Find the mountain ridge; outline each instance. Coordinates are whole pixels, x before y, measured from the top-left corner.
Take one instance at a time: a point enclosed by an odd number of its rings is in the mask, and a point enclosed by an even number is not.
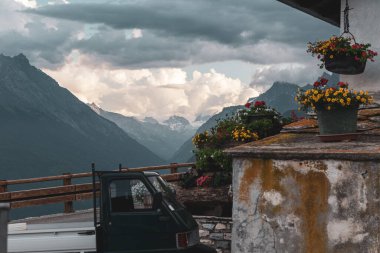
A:
[[[91,162],[95,162],[99,168],[105,169],[116,168],[120,162],[128,166],[137,166],[162,164],[164,161],[134,140],[112,122],[101,117],[95,113],[66,89],[60,86],[56,81],[40,70],[30,65],[28,60],[23,54],[12,57],[0,55],[0,119],[2,123],[0,127],[0,157],[2,161],[1,178],[6,179],[52,175],[70,171],[75,172],[89,171]]]
[[[162,124],[152,117],[144,118],[143,120],[139,120],[133,117],[124,116],[124,115],[112,112],[106,111],[93,104],[88,105],[101,116],[113,122],[126,132],[130,136],[138,142],[166,161],[170,162],[170,159],[174,153],[178,150],[183,143],[195,133],[196,129],[192,127],[187,119],[179,116],[173,116],[166,120]]]

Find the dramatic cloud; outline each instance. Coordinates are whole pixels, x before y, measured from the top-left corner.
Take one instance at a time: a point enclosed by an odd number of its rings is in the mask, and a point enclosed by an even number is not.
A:
[[[242,82],[211,70],[207,73],[193,72],[192,76],[188,76],[183,70],[176,68],[129,70],[121,69],[114,69],[110,66],[104,65],[91,65],[85,56],[73,54],[67,61],[63,68],[55,70],[43,70],[54,78],[62,85],[70,90],[84,102],[94,102],[107,110],[118,112],[126,115],[139,116],[152,116],[158,119],[163,120],[174,114],[184,116],[193,121],[198,114],[206,115],[215,113],[224,107],[239,104],[244,104],[249,97],[257,96],[258,92]]]
[[[175,113],[193,119],[199,114],[210,114],[220,110],[225,106],[244,103],[248,97],[256,96],[258,91],[264,91],[275,81],[288,81],[300,84],[314,80],[320,73],[313,58],[305,54],[305,43],[338,33],[338,29],[276,1],[260,0],[239,0],[238,2],[229,0],[114,0],[110,3],[104,0],[0,0],[0,33],[1,53],[12,55],[23,53],[29,58],[31,63],[43,69],[85,102],[95,102],[108,110],[136,116],[152,116],[163,119]],[[251,68],[252,78],[251,82],[246,76],[243,83],[241,72],[235,75],[230,71],[216,71],[211,68],[199,70],[196,66],[226,63],[234,70]]]
[[[192,39],[201,39],[217,41],[223,44],[252,44],[264,39],[290,43],[303,43],[299,40],[312,39],[325,35],[325,29],[332,31],[331,26],[314,20],[276,1],[258,0],[241,0],[237,3],[229,0],[196,0],[192,1],[178,0],[164,0],[160,1],[150,0],[126,2],[122,4],[78,4],[56,5],[42,7],[29,12],[51,17],[79,21],[86,23],[95,23],[104,24],[117,29],[131,29],[136,28],[153,30],[159,33],[170,34],[176,37],[184,37]]]
[[[35,1],[24,1],[16,2],[9,0],[2,0],[0,3],[0,14],[1,18],[0,29],[0,33],[1,53],[8,55],[16,55],[23,52],[33,63],[40,67],[55,67],[64,63],[65,56],[72,51],[72,43],[76,38],[77,34],[81,32],[82,25],[74,22],[47,18],[43,17],[34,17],[20,11],[31,5],[35,6]]]
[[[179,67],[202,63],[230,60],[240,60],[260,64],[265,64],[289,62],[294,63],[305,62],[304,50],[306,42],[325,37],[337,32],[336,28],[308,16],[276,1],[258,0],[242,0],[237,3],[229,0],[196,0],[192,1],[178,0],[143,0],[141,1],[119,1],[113,4],[105,3],[74,3],[59,5],[48,5],[26,11],[31,14],[79,22],[87,27],[91,24],[94,28],[92,32],[84,31],[85,36],[79,37],[74,41],[67,42],[66,50],[61,52],[63,54],[75,49],[116,66],[132,68],[171,67]]]

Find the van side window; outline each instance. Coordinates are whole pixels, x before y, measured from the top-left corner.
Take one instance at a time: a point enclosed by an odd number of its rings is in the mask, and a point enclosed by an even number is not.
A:
[[[109,189],[111,205],[111,212],[128,212],[150,210],[153,208],[152,201],[153,203],[153,197],[145,185],[141,180],[135,179],[124,179],[122,180],[115,180],[111,182]]]

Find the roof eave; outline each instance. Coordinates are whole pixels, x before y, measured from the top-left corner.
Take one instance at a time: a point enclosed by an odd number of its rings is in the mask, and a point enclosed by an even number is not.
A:
[[[322,20],[335,26],[340,27],[340,13],[340,9],[336,11],[339,12],[339,14],[331,15],[327,16],[322,13],[319,11],[309,7],[304,7],[301,5],[295,0],[276,0],[290,6],[303,12]],[[317,0],[320,4],[321,0]],[[337,1],[339,0],[334,0]]]

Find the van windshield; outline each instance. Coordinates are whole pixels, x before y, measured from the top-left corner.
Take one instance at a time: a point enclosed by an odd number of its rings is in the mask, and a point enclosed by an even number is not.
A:
[[[170,187],[167,182],[160,177],[161,176],[155,175],[153,175],[148,177],[149,180],[153,185],[158,192],[162,192],[164,196],[165,195],[169,195],[172,194],[172,191]]]

